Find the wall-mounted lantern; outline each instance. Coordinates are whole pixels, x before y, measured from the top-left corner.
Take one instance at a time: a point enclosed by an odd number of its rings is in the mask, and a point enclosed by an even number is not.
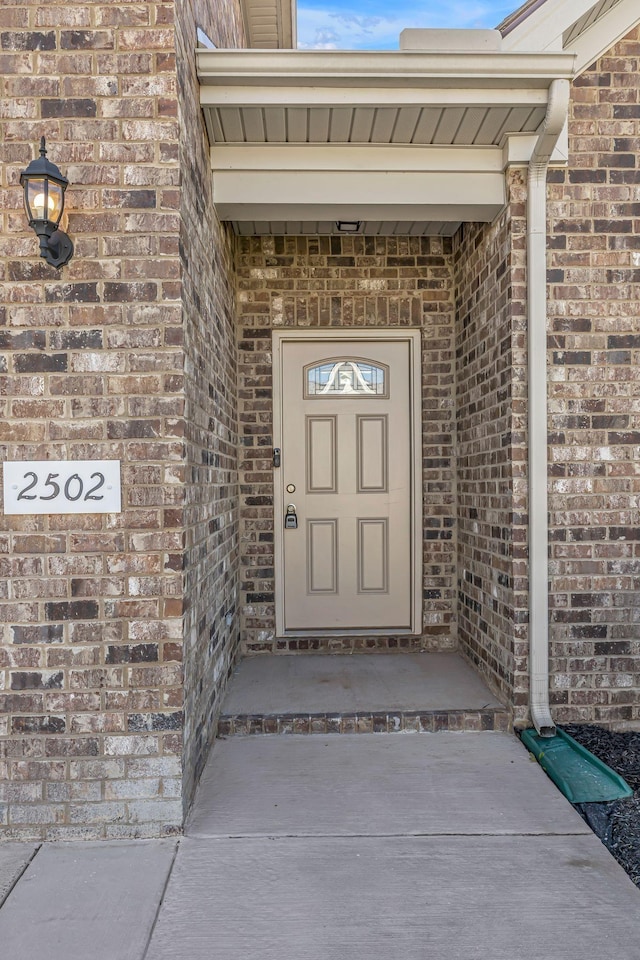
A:
[[[73,254],[73,244],[67,234],[57,228],[64,210],[64,195],[69,182],[62,174],[58,167],[46,158],[45,136],[40,141],[40,156],[31,162],[19,178],[24,191],[24,204],[30,227],[34,230],[40,241],[40,255],[50,264],[55,267],[61,267],[69,261]]]

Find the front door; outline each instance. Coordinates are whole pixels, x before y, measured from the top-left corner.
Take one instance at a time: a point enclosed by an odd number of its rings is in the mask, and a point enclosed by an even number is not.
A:
[[[275,468],[278,576],[278,633],[411,632],[415,631],[418,564],[415,548],[416,506],[414,395],[416,391],[415,363],[419,345],[418,334],[386,335],[345,331],[343,336],[274,334],[277,397],[274,445],[280,450],[280,466]]]

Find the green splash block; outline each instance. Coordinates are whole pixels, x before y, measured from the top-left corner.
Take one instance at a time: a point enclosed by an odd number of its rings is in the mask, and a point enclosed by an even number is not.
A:
[[[543,769],[570,802],[575,803],[604,802],[633,796],[633,791],[622,777],[570,736],[559,728],[553,737],[540,737],[534,729],[528,729],[521,732],[521,739],[540,764]]]

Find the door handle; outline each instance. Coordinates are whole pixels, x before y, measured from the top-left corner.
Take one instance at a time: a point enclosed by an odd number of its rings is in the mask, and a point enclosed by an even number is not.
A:
[[[297,517],[296,508],[294,504],[288,504],[286,508],[284,525],[285,529],[297,529],[298,525],[298,521]]]

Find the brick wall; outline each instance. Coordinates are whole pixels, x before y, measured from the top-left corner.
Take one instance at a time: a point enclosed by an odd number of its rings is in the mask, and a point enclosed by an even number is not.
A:
[[[235,278],[233,268],[233,234],[216,220],[213,204],[209,148],[199,103],[199,91],[194,54],[196,27],[202,28],[217,46],[243,45],[239,3],[233,3],[185,2],[176,5],[180,131],[180,166],[182,179],[180,244],[185,355],[185,407],[186,443],[184,524],[185,530],[185,699],[184,802],[187,808],[211,743],[225,685],[239,645],[238,584],[237,391]]]
[[[4,352],[0,372],[0,460],[120,458],[123,468],[123,509],[121,515],[0,517],[0,822],[7,837],[57,838],[161,835],[179,830],[182,819],[183,634],[187,637],[186,681],[189,715],[186,744],[190,791],[210,730],[214,691],[206,670],[223,681],[237,636],[237,623],[226,624],[235,569],[217,558],[212,573],[204,572],[203,554],[227,549],[233,538],[234,348],[230,334],[232,295],[218,275],[229,270],[230,245],[202,203],[207,186],[204,137],[193,89],[195,24],[208,5],[179,4],[178,45],[184,91],[177,99],[173,3],[5,3],[0,10],[0,159],[2,163],[0,261],[0,342]],[[61,272],[38,258],[36,237],[26,227],[18,178],[45,133],[52,158],[70,179],[66,226],[75,244],[75,257]],[[238,38],[240,15],[235,2],[214,6],[227,22],[209,34],[222,43]],[[223,339],[224,371],[212,376],[211,324]],[[178,171],[190,160],[181,196]],[[212,421],[216,405],[224,411],[220,425]],[[202,233],[194,239],[194,219]]]
[[[617,727],[640,722],[640,531],[638,508],[640,496],[640,224],[640,30],[636,29],[580,78],[574,86],[571,107],[569,168],[551,173],[549,216],[550,243],[549,264],[550,492],[551,547],[552,665],[558,719],[596,721]]]
[[[1,676],[3,821],[8,836],[63,838],[172,832],[181,822],[180,788],[182,532],[173,512],[180,504],[183,448],[178,235],[178,139],[171,3],[4,4],[0,13],[2,232],[0,239],[0,336],[6,359],[0,382],[3,413],[0,459],[122,459],[124,511],[119,515],[1,517],[0,564],[3,578]],[[71,263],[60,272],[38,258],[36,237],[26,227],[18,178],[44,132],[52,157],[69,177],[68,229],[77,250]]]
[[[240,238],[238,245],[238,289],[240,318],[239,371],[241,534],[241,560],[244,650],[249,653],[303,650],[448,649],[455,646],[454,439],[454,385],[452,272],[450,241],[436,238],[339,237],[268,237]],[[284,327],[421,326],[423,331],[424,594],[423,635],[419,639],[405,637],[307,638],[300,640],[275,640],[274,629],[271,330]]]
[[[553,169],[549,175],[548,327],[550,499],[551,704],[557,722],[587,721],[615,727],[638,726],[640,673],[638,531],[640,424],[639,352],[640,250],[637,191],[640,180],[640,31],[636,30],[574,83],[570,116],[570,156],[568,169]],[[526,358],[524,311],[524,185],[512,178],[510,208],[490,227],[466,228],[456,250],[458,294],[458,447],[460,638],[462,648],[501,692],[513,701],[516,722],[527,723],[528,667],[526,517]]]
[[[526,363],[525,212],[526,190],[521,171],[513,172],[509,182],[509,204],[492,225],[465,225],[455,239],[456,291],[456,354],[457,480],[459,640],[462,649],[506,702],[521,703],[519,671],[526,667],[527,642],[526,489]]]

